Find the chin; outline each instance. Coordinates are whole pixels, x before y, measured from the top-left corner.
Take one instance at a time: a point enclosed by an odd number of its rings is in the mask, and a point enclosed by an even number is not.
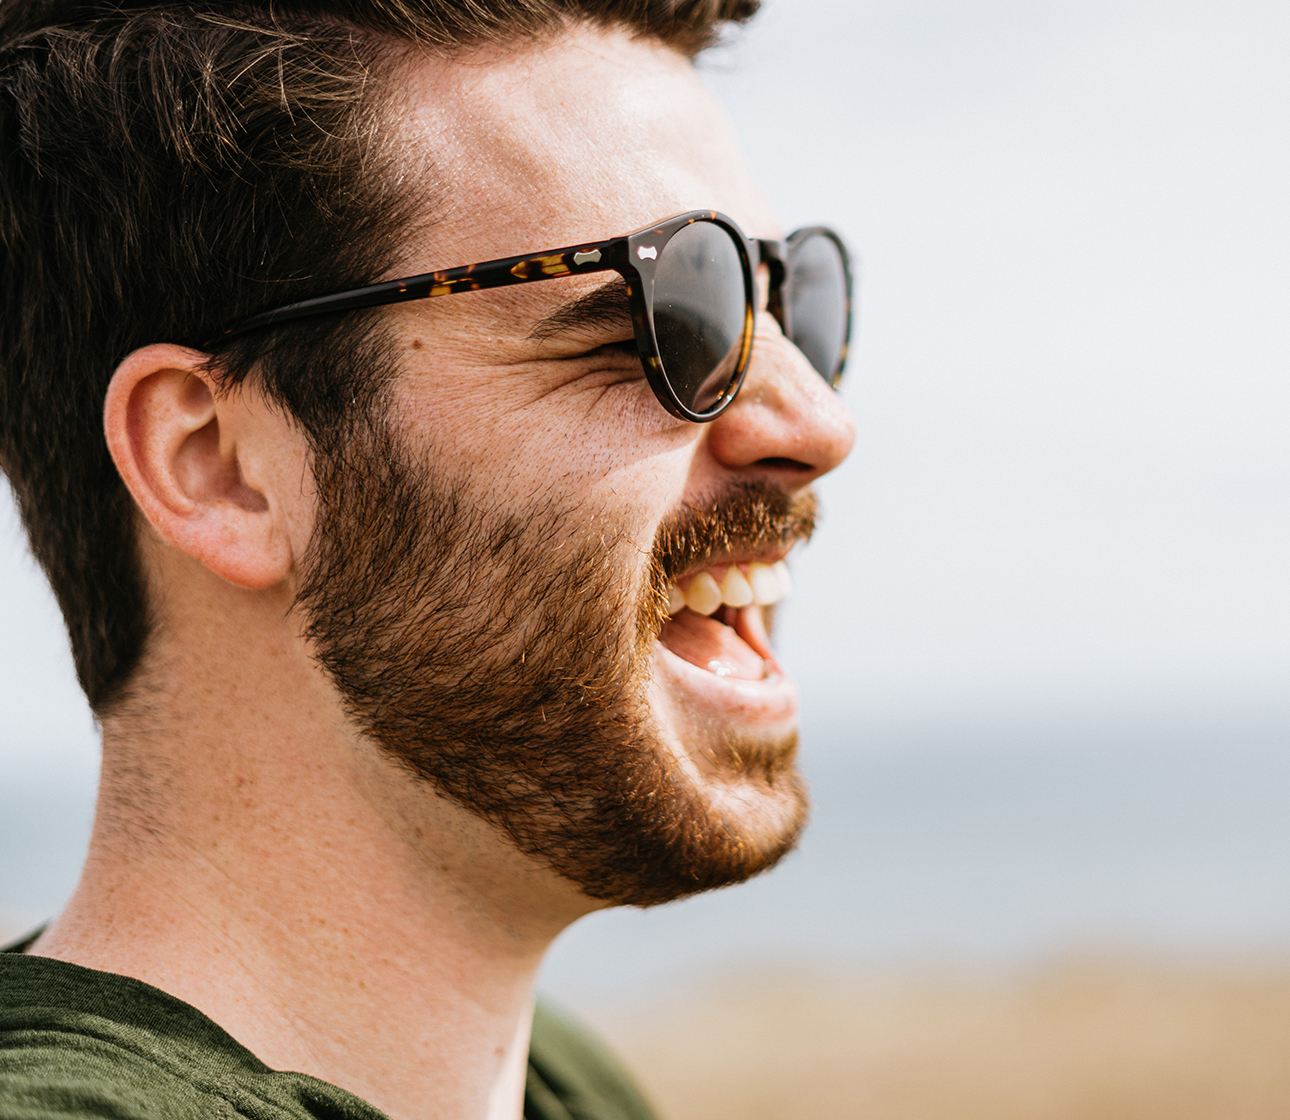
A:
[[[656,677],[650,686],[656,714],[653,738],[661,755],[661,769],[671,776],[669,795],[658,802],[657,811],[685,873],[653,878],[652,887],[661,888],[670,881],[674,890],[666,897],[626,900],[638,905],[659,902],[744,881],[774,867],[798,842],[809,817],[809,793],[797,766],[798,742],[795,689],[790,702],[759,705],[758,714],[765,717],[770,709],[773,718],[749,718],[747,696],[735,697],[740,718],[714,718],[710,707],[698,712],[665,691]],[[776,692],[784,688],[783,682],[771,682]]]

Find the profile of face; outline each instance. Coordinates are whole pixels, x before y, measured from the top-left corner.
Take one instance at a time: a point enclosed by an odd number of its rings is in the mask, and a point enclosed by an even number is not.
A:
[[[344,447],[316,456],[319,513],[298,601],[308,639],[360,728],[403,767],[499,828],[519,848],[603,902],[648,905],[741,880],[770,866],[792,847],[805,821],[806,791],[795,766],[797,691],[768,648],[769,609],[757,603],[690,610],[715,580],[736,604],[749,598],[739,577],[752,576],[762,601],[776,598],[770,568],[813,529],[811,482],[847,455],[853,427],[838,398],[764,312],[759,315],[752,364],[739,398],[712,424],[695,424],[668,415],[653,396],[637,356],[622,280],[605,273],[401,305],[389,310],[387,341],[399,369],[375,414],[360,418]],[[714,208],[731,215],[751,236],[780,237],[774,215],[750,181],[722,113],[683,57],[625,33],[585,29],[538,46],[463,58],[409,62],[396,117],[410,168],[443,185],[430,218],[389,274],[393,277],[613,236],[689,209]]]

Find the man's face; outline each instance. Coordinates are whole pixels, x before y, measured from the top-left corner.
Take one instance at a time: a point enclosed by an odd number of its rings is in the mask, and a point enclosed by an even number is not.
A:
[[[636,356],[620,282],[612,272],[402,305],[388,314],[400,360],[386,415],[357,436],[352,452],[319,473],[322,515],[302,597],[316,648],[363,729],[408,767],[503,829],[515,843],[599,899],[648,904],[747,877],[774,862],[793,843],[804,819],[805,795],[794,768],[797,690],[769,653],[761,607],[668,617],[668,588],[706,568],[720,579],[728,564],[778,560],[810,530],[814,508],[807,486],[848,453],[853,428],[838,399],[763,313],[751,368],[740,397],[717,421],[701,426],[670,417],[654,398]],[[404,275],[621,234],[687,209],[718,208],[754,237],[782,233],[747,174],[720,110],[685,61],[663,47],[618,33],[579,31],[538,49],[411,66],[398,119],[413,167],[429,164],[434,214],[389,275]],[[576,302],[606,284],[610,291],[589,304]]]

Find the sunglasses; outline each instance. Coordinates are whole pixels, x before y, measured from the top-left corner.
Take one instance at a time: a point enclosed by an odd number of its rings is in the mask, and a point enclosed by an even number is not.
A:
[[[637,346],[649,383],[661,404],[670,414],[695,422],[713,421],[733,402],[751,361],[757,300],[756,270],[765,263],[769,274],[768,311],[828,385],[837,387],[846,361],[851,324],[851,269],[848,253],[839,235],[824,227],[802,228],[783,241],[749,239],[731,219],[715,211],[691,211],[629,234],[604,241],[479,263],[322,295],[258,314],[222,332],[221,341],[258,329],[314,316],[588,273],[616,271],[626,282]]]

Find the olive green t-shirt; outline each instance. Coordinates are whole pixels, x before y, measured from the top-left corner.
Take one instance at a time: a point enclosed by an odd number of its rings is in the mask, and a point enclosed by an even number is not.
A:
[[[347,1091],[307,1075],[272,1070],[197,1009],[139,980],[39,957],[0,952],[0,1120],[384,1120],[385,1114]],[[524,1120],[653,1120],[653,1113],[613,1059],[589,1035],[541,1005],[534,1019],[524,1103]]]

